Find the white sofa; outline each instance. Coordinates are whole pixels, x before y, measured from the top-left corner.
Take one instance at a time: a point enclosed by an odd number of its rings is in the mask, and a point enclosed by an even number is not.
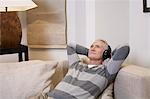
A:
[[[37,60],[35,61],[31,61],[16,63],[0,63],[0,99],[47,99],[46,93],[54,88],[62,79],[65,75],[67,71],[68,67],[68,65],[67,61],[41,61]],[[122,67],[118,74],[114,83],[114,86],[112,91],[114,92],[114,97],[113,99],[150,99],[150,69],[143,68],[139,66],[131,65],[126,66]],[[111,99],[113,98],[109,97],[110,93],[106,93],[111,91],[105,91],[101,99]],[[109,90],[112,89],[111,87]]]

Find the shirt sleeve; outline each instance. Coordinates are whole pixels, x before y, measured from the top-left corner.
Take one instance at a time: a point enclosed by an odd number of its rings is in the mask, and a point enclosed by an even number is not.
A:
[[[69,64],[70,66],[75,63],[80,61],[80,59],[78,55],[79,54],[86,55],[87,57],[88,53],[88,49],[78,44],[70,43],[67,47],[67,52]]]

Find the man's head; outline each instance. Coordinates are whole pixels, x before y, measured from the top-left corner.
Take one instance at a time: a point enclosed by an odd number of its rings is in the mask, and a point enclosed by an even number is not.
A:
[[[92,45],[90,47],[88,54],[89,59],[91,60],[95,60],[100,61],[98,60],[102,61],[106,59],[107,58],[111,57],[111,49],[107,42],[104,40],[100,40],[102,39],[94,41]]]

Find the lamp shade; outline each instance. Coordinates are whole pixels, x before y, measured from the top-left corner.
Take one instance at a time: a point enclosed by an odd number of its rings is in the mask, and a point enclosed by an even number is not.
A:
[[[24,11],[37,7],[37,5],[31,0],[0,0],[0,12],[13,11]]]

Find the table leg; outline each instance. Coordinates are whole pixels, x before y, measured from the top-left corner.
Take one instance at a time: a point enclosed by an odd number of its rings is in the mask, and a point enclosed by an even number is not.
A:
[[[22,52],[19,52],[18,57],[19,55],[19,62],[22,61],[23,61],[22,56]]]
[[[25,61],[28,61],[29,60],[28,55],[28,48],[25,52]]]

